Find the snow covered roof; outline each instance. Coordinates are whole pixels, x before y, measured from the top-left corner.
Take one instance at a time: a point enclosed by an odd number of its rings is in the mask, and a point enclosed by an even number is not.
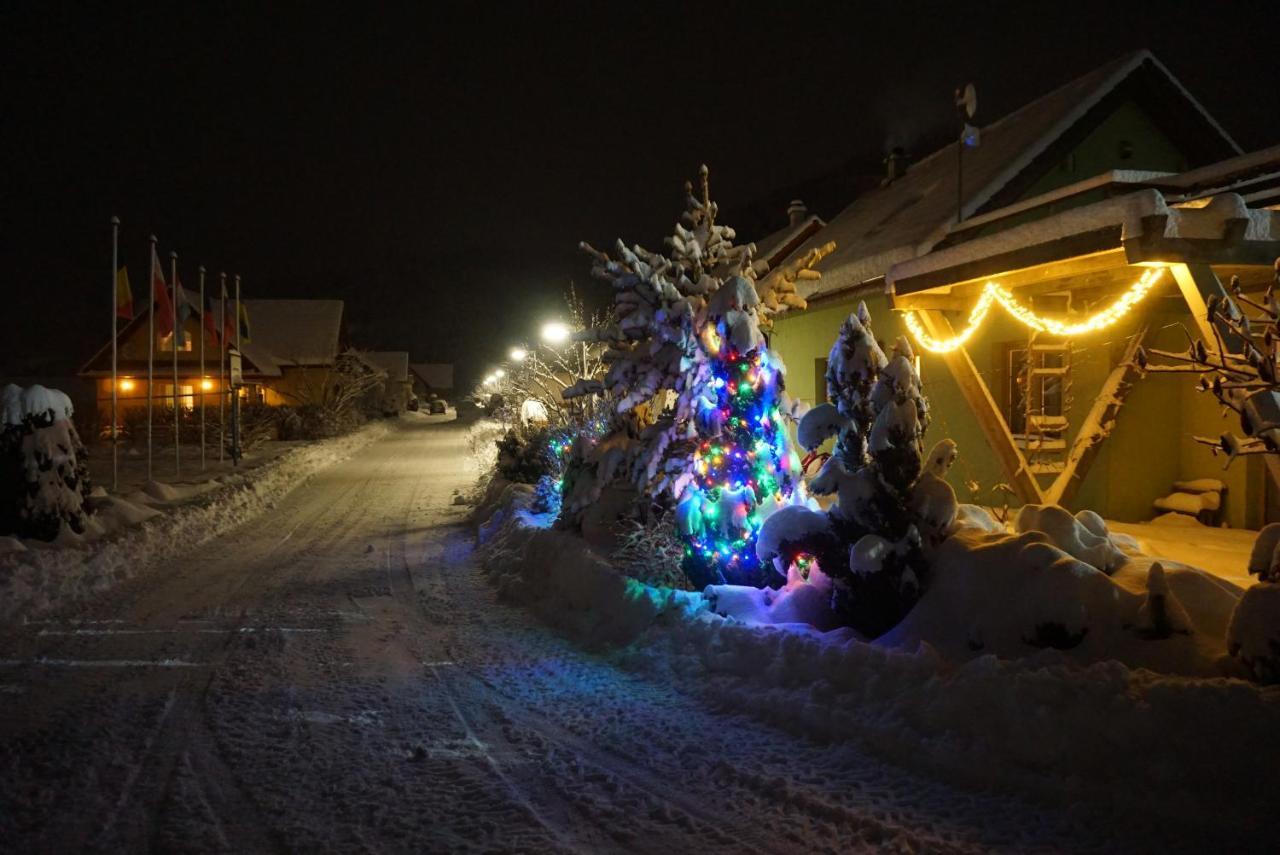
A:
[[[272,377],[278,377],[283,374],[275,358],[260,345],[253,341],[242,341],[240,348],[243,358],[248,361],[249,365],[242,365],[242,370],[244,374]]]
[[[1119,265],[1148,261],[1203,261],[1207,263],[1267,264],[1280,253],[1280,211],[1250,208],[1238,193],[1223,193],[1193,207],[1179,207],[1158,190],[1147,188],[980,237],[895,264],[886,272],[886,283],[899,296],[998,273],[1016,267],[1027,267],[1032,258],[1043,264],[1068,257],[1124,248],[1124,254],[1116,259]],[[1016,252],[1021,261],[1013,264]]]
[[[776,266],[778,262],[785,258],[805,239],[815,233],[825,225],[824,221],[816,215],[809,215],[797,223],[791,224],[754,242],[756,246],[755,259],[768,261],[771,267]]]
[[[369,362],[373,364],[386,373],[389,380],[395,382],[408,382],[409,354],[405,352],[370,351],[363,353],[363,357]]]
[[[1183,114],[1181,128],[1189,133],[1198,128],[1205,149],[1215,151],[1214,157],[1240,152],[1239,147],[1150,52],[1142,50],[1098,68],[981,129],[981,144],[964,152],[963,209],[967,215],[979,211],[1123,83],[1132,78],[1155,86],[1166,103],[1172,99]],[[795,251],[802,253],[833,239],[838,249],[816,266],[822,279],[806,281],[798,290],[808,299],[878,280],[893,266],[928,252],[945,237],[957,214],[956,146],[954,142],[911,166],[905,175],[858,198]]]
[[[271,355],[278,364],[289,366],[332,365],[339,351],[344,303],[338,300],[286,299],[245,299],[249,315],[252,344],[256,349]]]
[[[451,390],[453,386],[453,378],[454,366],[450,363],[415,363],[410,366],[414,374],[431,390]]]

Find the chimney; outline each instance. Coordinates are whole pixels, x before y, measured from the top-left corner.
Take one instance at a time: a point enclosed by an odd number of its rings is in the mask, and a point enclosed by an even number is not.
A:
[[[797,199],[793,199],[790,203],[787,210],[789,225],[793,227],[798,225],[806,219],[808,215],[808,211],[804,201]]]
[[[886,174],[883,184],[887,185],[900,178],[908,172],[909,158],[904,149],[896,145],[884,159]]]

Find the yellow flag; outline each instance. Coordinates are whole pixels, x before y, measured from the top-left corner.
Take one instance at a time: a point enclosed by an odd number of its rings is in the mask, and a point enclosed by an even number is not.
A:
[[[128,319],[133,319],[133,300],[126,267],[121,267],[116,273],[116,316]]]

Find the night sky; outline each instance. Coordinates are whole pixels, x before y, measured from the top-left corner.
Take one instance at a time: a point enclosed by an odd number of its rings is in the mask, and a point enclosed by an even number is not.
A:
[[[744,210],[817,176],[874,173],[886,148],[897,143],[922,156],[941,144],[953,125],[952,89],[966,80],[977,84],[980,125],[1130,49],[1150,47],[1247,151],[1280,142],[1280,90],[1274,44],[1280,3],[1260,3],[844,4],[839,12],[796,3],[754,4],[417,4],[397,10],[365,4],[331,18],[304,4],[267,12],[92,4],[6,3],[0,14],[0,143],[4,318],[0,370],[40,356],[73,370],[106,340],[109,328],[110,216],[123,218],[122,245],[137,295],[144,285],[147,235],[158,234],[162,253],[178,250],[183,284],[195,286],[197,264],[242,273],[247,297],[344,298],[352,341],[370,349],[408,349],[415,361],[455,361],[470,379],[555,312],[570,281],[603,300],[576,241],[607,245],[618,236],[656,249],[681,209],[681,185],[706,161],[723,211]]]

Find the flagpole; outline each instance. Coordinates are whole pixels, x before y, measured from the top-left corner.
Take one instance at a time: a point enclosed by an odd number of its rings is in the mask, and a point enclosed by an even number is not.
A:
[[[226,398],[226,387],[224,382],[226,357],[225,350],[226,339],[225,335],[226,297],[226,272],[220,272],[220,322],[218,338],[220,355],[219,368],[219,463],[223,463],[225,444],[225,428],[224,405]]]
[[[175,478],[180,477],[180,422],[179,399],[178,370],[178,354],[179,338],[183,331],[179,329],[178,312],[178,304],[179,298],[177,272],[176,268],[177,254],[174,250],[170,252],[171,267],[171,286],[172,291],[171,308],[173,327],[173,332],[171,340],[172,346],[174,425],[175,455]]]
[[[205,454],[205,413],[206,407],[205,384],[205,346],[204,325],[206,308],[204,287],[206,268],[202,265],[198,268],[199,276],[200,329],[199,333],[200,347],[199,359],[200,363],[199,375],[200,401],[200,461],[201,471],[205,470],[206,465]]]
[[[240,431],[239,419],[240,413],[239,388],[232,391],[235,396],[232,401],[232,452],[233,464],[238,466],[240,455]],[[242,312],[241,297],[241,278],[239,274],[235,274],[234,278],[235,286],[235,323],[237,359],[241,360],[241,370],[243,371],[243,358],[241,350],[241,324],[240,320]]]
[[[110,435],[112,447],[112,492],[118,492],[118,444],[117,440],[118,408],[118,356],[117,351],[119,298],[117,281],[118,273],[118,236],[120,220],[116,215],[111,218],[112,228],[112,288],[111,401],[111,428]]]
[[[147,483],[153,481],[153,449],[152,430],[154,387],[154,347],[155,339],[154,330],[155,296],[154,288],[157,260],[156,245],[157,239],[153,234],[150,238],[151,257],[150,262],[150,280],[148,284],[149,299],[148,320],[148,372],[147,395]]]

